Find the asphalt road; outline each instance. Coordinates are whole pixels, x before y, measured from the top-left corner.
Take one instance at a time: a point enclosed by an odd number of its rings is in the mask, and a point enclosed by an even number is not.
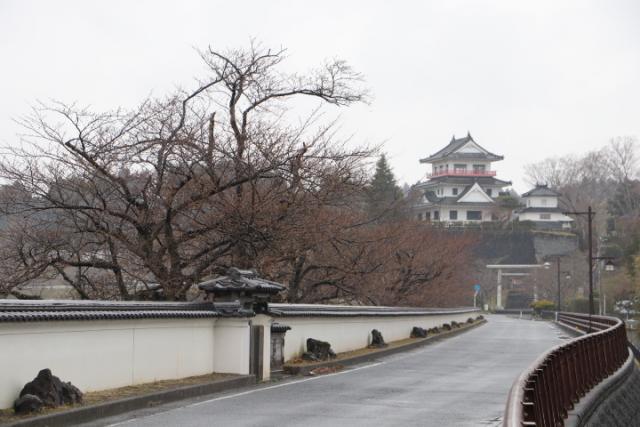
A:
[[[377,362],[354,367],[348,370],[320,377],[297,378],[197,400],[185,401],[104,420],[90,425],[147,426],[348,426],[496,426],[500,424],[508,391],[516,376],[546,349],[561,342],[564,337],[561,331],[548,322],[515,319],[503,316],[489,316],[487,324],[457,336],[408,352],[381,359]]]

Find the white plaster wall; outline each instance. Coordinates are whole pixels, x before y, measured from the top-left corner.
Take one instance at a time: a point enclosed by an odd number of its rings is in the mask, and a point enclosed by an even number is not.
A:
[[[224,373],[249,374],[249,362],[250,338],[249,319],[241,319],[225,318],[217,320],[215,331],[216,344],[213,357],[214,362],[213,369],[215,372]]]
[[[181,378],[209,373],[214,371],[214,365],[215,339],[212,320],[182,323],[179,318],[162,325],[141,325],[132,330],[133,351],[133,384],[151,382],[163,379],[176,378]]]
[[[429,328],[456,321],[461,323],[466,321],[469,317],[475,317],[479,313],[475,311],[463,312],[465,313],[436,315],[385,317],[381,316],[353,317],[288,317],[278,318],[277,322],[292,327],[285,335],[285,342],[284,355],[285,361],[300,355],[306,350],[306,343],[307,337],[329,342],[336,353],[360,349],[369,345],[370,333],[373,328],[380,331],[387,342],[409,338],[411,330],[414,326]]]
[[[0,323],[0,408],[10,407],[24,384],[32,380],[40,369],[47,368],[64,381],[70,381],[84,391],[93,391],[167,379],[175,379],[217,372],[247,374],[249,365],[249,334],[248,319],[141,319],[137,320],[71,321],[20,323]]]

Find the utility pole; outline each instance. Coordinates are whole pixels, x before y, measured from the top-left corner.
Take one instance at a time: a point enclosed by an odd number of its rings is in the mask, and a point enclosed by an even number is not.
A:
[[[589,334],[592,330],[592,317],[595,311],[594,308],[593,283],[593,263],[594,259],[593,254],[592,227],[593,217],[596,212],[593,211],[589,204],[587,212],[564,212],[564,214],[569,215],[588,215],[588,260],[589,294]]]
[[[557,311],[561,311],[561,287],[560,278],[561,274],[560,267],[560,258],[559,256],[556,258],[557,262]]]
[[[592,217],[594,213],[590,205],[587,212],[588,216],[588,242],[589,254],[588,258],[589,272],[589,306],[590,326],[591,330],[591,318],[594,314],[594,307],[593,284],[593,253],[592,230]]]

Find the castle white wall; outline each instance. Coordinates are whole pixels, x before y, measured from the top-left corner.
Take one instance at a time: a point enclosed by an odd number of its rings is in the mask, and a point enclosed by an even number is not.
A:
[[[545,197],[537,196],[533,196],[529,197],[525,197],[525,203],[527,207],[537,207],[550,208],[554,208],[558,207],[558,198],[554,196]]]
[[[440,161],[432,163],[433,170],[440,170],[440,168],[452,170],[454,169],[454,165],[466,165],[468,170],[473,170],[473,165],[481,165],[485,166],[485,170],[489,171],[491,168],[492,162],[484,160],[471,161],[459,160],[448,160],[444,161]]]
[[[565,215],[560,212],[523,212],[518,214],[519,220],[524,221],[531,220],[529,221],[550,222],[571,222],[573,219]],[[549,218],[543,219],[540,214],[549,215]]]
[[[481,221],[467,220],[467,211],[482,211],[482,221],[491,221],[491,210],[484,208],[471,208],[445,207],[438,209],[437,207],[431,207],[430,210],[432,211],[439,210],[440,214],[440,222],[479,222]],[[457,215],[458,219],[454,220],[450,219],[450,213],[451,209],[457,211]],[[431,218],[433,221],[433,212]],[[425,218],[423,213],[423,219]]]

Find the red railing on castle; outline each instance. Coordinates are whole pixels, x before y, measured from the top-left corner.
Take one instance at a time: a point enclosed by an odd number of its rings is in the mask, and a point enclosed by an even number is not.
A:
[[[453,170],[447,169],[449,170],[443,170],[435,171],[431,174],[427,174],[427,178],[431,178],[443,176],[466,177],[492,177],[496,176],[496,171],[479,170],[475,170],[457,169]]]
[[[503,425],[508,427],[537,426],[562,426],[568,413],[583,396],[596,385],[620,368],[628,357],[627,339],[624,323],[617,318],[571,313],[558,313],[558,321],[587,334],[551,349],[542,355],[526,370],[515,381],[510,391]]]

